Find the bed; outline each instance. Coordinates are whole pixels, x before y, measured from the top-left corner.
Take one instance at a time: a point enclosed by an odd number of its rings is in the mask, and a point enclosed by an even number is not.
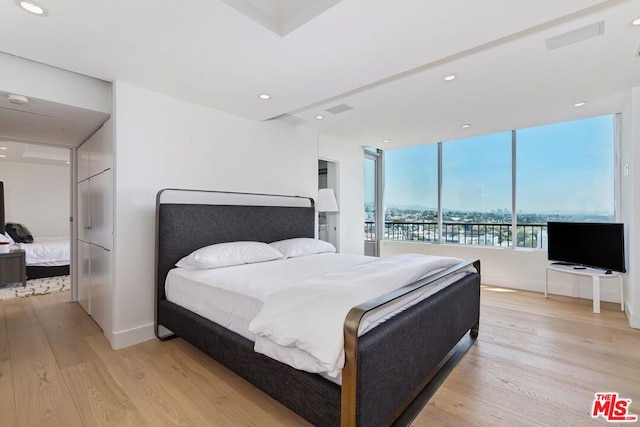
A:
[[[0,239],[3,239],[25,251],[26,274],[28,279],[69,275],[70,267],[70,239],[67,237],[35,237],[31,243],[15,242],[8,232],[5,235],[5,226],[13,223],[5,224],[4,184],[0,181],[0,223],[3,229],[0,232]]]
[[[478,334],[480,290],[480,263],[476,260],[466,260],[349,309],[341,326],[344,358],[340,382],[321,375],[297,369],[255,351],[252,340],[167,299],[165,287],[167,277],[178,261],[199,248],[218,243],[248,241],[269,243],[294,238],[313,238],[315,233],[315,214],[312,199],[298,197],[166,189],[158,192],[156,212],[156,336],[162,340],[179,336],[202,350],[315,425],[333,426],[407,424],[416,415],[458,360],[473,343]],[[405,307],[364,334],[358,333],[361,320],[434,286],[440,287],[419,301]],[[461,270],[468,270],[472,265],[475,271],[461,275]]]
[[[26,272],[28,280],[32,279],[68,275],[70,270],[70,239],[67,237],[35,237],[33,243],[17,243],[18,247],[25,251]]]

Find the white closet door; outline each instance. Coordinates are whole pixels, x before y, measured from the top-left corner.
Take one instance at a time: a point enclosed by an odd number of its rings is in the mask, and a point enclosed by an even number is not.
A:
[[[78,183],[77,190],[78,188],[78,239],[85,242],[91,242],[90,231],[91,227],[90,204],[91,198],[90,193],[91,189],[89,180],[85,180]]]
[[[78,241],[78,266],[77,270],[78,274],[77,280],[78,286],[78,302],[88,314],[91,309],[90,304],[90,279],[91,275],[90,260],[90,249],[92,245],[82,241]]]
[[[110,251],[95,245],[90,245],[90,260],[91,268],[90,309],[89,313],[103,331],[106,325],[107,305],[107,299],[110,295],[112,271],[112,255]]]
[[[86,179],[90,176],[90,160],[89,145],[87,141],[81,146],[77,150],[78,161],[77,180],[78,182],[82,181]]]
[[[112,249],[113,243],[112,231],[113,203],[112,191],[113,186],[111,169],[90,177],[90,221],[91,225],[90,236],[90,242],[108,249]]]
[[[111,126],[102,126],[87,142],[90,154],[89,169],[89,176],[94,176],[108,169],[112,168],[113,160],[113,145],[111,131]]]

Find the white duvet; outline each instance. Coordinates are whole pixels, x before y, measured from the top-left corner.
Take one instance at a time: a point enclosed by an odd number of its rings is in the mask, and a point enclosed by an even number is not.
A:
[[[256,336],[255,350],[298,369],[316,373],[324,373],[333,378],[338,378],[344,365],[344,353],[343,326],[345,318],[351,308],[413,282],[459,263],[461,259],[413,254],[406,254],[377,260],[310,277],[269,295],[264,301],[263,307],[249,325],[249,330]],[[475,270],[471,267],[463,275]]]
[[[25,259],[26,265],[52,266],[55,265],[66,265],[70,263],[70,241],[68,237],[40,237],[34,239],[34,243],[17,243],[18,246],[25,251]]]

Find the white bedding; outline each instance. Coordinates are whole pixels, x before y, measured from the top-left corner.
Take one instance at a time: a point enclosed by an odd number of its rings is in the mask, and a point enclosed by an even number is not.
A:
[[[70,264],[70,241],[68,237],[40,237],[34,239],[34,243],[14,243],[25,251],[25,261],[27,266],[58,266]]]
[[[372,262],[318,275],[296,283],[287,289],[272,293],[264,302],[262,309],[250,324],[249,330],[256,335],[255,350],[298,369],[318,373],[326,373],[329,377],[338,378],[344,365],[344,350],[343,327],[346,316],[351,308],[459,263],[461,259],[413,254],[406,254],[376,260]],[[460,274],[428,287],[418,299],[402,300],[390,310],[372,313],[360,326],[359,336],[394,313],[416,303],[475,269],[471,267]]]
[[[339,375],[344,363],[343,342],[343,324],[347,313],[353,307],[460,262],[458,258],[446,258],[412,254],[380,259],[364,256],[326,253],[316,255],[237,266],[205,270],[172,269],[168,275],[165,288],[167,299],[225,327],[255,342],[255,350],[298,369],[324,374],[340,383]],[[438,284],[429,287],[411,301],[404,300],[387,311],[368,317],[365,322],[372,327],[399,311],[417,302],[446,285]],[[471,269],[447,280],[447,284],[475,270]],[[360,334],[367,332],[361,328]]]
[[[254,342],[256,337],[249,331],[249,323],[261,309],[264,301],[271,293],[291,287],[294,283],[319,274],[350,266],[371,262],[378,258],[364,256],[329,253],[324,253],[316,255],[221,268],[196,270],[180,268],[170,270],[165,283],[165,291],[167,300],[198,314],[227,328]]]

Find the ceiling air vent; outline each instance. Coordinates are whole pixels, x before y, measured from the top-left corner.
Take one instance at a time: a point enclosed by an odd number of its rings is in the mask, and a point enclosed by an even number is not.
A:
[[[547,50],[551,50],[586,40],[604,34],[604,21],[600,21],[595,23],[546,39]]]
[[[333,114],[339,114],[353,109],[354,108],[346,104],[341,104],[324,110],[326,111]]]
[[[285,113],[282,114],[274,117],[268,120],[277,120],[282,121],[295,126],[303,125],[304,124],[308,122],[305,120],[295,116]]]

